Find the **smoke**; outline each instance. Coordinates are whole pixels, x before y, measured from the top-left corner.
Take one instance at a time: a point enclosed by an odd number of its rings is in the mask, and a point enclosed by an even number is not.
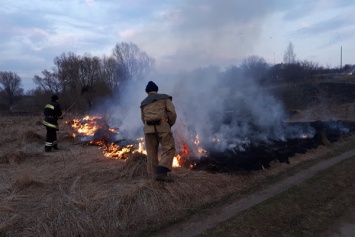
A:
[[[144,81],[129,81],[120,87],[117,98],[113,103],[111,119],[110,123],[119,128],[121,138],[133,138],[144,137],[140,111],[140,103],[146,97],[145,86],[150,79],[159,86],[159,93],[172,95],[178,118],[173,130],[177,148],[186,143],[193,153],[197,154],[196,140],[199,139],[199,146],[206,150],[224,151],[229,149],[238,150],[243,150],[250,145],[256,145],[260,143],[266,143],[276,140],[284,140],[292,138],[300,138],[305,134],[309,137],[313,137],[314,129],[307,127],[298,127],[284,123],[285,113],[281,102],[277,100],[265,89],[250,79],[243,77],[243,72],[229,77],[227,71],[222,71],[216,67],[210,67],[195,70],[191,72],[176,74],[156,74]]]
[[[230,148],[241,150],[247,145],[281,137],[282,133],[280,125],[284,116],[281,104],[279,103],[270,95],[251,80],[247,80],[241,76],[229,78],[225,78],[223,73],[214,67],[205,69],[197,70],[188,77],[184,78],[181,83],[183,87],[181,95],[176,97],[176,104],[180,111],[180,121],[190,132],[199,134],[202,147],[222,151]]]
[[[143,131],[143,124],[141,119],[140,108],[140,103],[146,96],[145,89],[146,83],[141,81],[134,81],[130,80],[122,84],[119,88],[116,95],[114,100],[109,103],[113,103],[107,107],[111,108],[110,109],[110,125],[113,126],[119,130],[119,133],[116,138],[117,140],[131,138],[129,139],[139,138],[144,136]]]

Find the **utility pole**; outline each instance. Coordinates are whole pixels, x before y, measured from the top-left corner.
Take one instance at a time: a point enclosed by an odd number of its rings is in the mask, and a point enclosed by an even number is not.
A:
[[[342,46],[341,46],[340,59],[340,69],[342,69]]]

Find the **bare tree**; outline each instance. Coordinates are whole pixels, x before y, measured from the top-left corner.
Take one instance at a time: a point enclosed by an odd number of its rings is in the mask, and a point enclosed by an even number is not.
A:
[[[139,50],[138,46],[132,43],[120,43],[115,46],[112,56],[103,58],[93,57],[89,54],[84,54],[83,56],[77,55],[71,52],[62,54],[54,59],[54,66],[51,71],[45,70],[42,72],[42,76],[36,75],[33,79],[35,83],[39,86],[38,89],[47,93],[51,92],[61,94],[63,107],[64,108],[75,100],[78,100],[77,107],[83,110],[90,108],[98,101],[103,98],[111,97],[122,82],[129,80],[137,80],[141,79],[149,73],[154,64],[154,59],[148,56],[146,53]],[[90,93],[85,89],[90,88]],[[84,88],[86,93],[83,93]]]
[[[113,56],[116,60],[116,66],[115,81],[117,84],[126,80],[139,80],[145,77],[150,71],[154,65],[154,59],[150,57],[144,52],[139,50],[138,46],[132,43],[127,43],[123,42],[116,45],[113,50]]]
[[[16,73],[3,71],[4,72],[0,72],[0,94],[7,102],[7,106],[11,107],[17,98],[23,95],[23,89],[21,86],[21,79]]]
[[[283,59],[283,62],[286,64],[292,64],[296,62],[296,56],[294,52],[294,47],[292,43],[293,42],[290,42],[286,50],[285,51]]]
[[[60,82],[61,88],[64,93],[68,92],[69,93],[74,93],[74,94],[79,92],[81,87],[80,76],[80,72],[79,70],[81,57],[71,52],[67,53],[63,53],[60,57],[56,57],[54,60],[55,67],[53,69],[54,72],[57,76],[58,81]]]
[[[314,62],[305,60],[303,61],[296,61],[293,63],[283,65],[282,76],[285,80],[286,81],[295,85],[300,83],[304,83],[306,81],[311,79],[315,74],[321,70],[318,64]]]
[[[35,75],[33,79],[34,83],[39,86],[39,88],[45,91],[55,93],[59,93],[61,89],[61,84],[59,80],[58,79],[57,74],[47,71],[49,70],[46,70],[42,71],[43,76]]]
[[[241,68],[243,71],[245,76],[246,76],[259,81],[264,75],[268,69],[270,67],[269,66],[263,58],[255,55],[251,56],[250,56],[243,60],[242,65],[241,63]]]
[[[303,69],[305,78],[307,78],[311,77],[316,74],[316,73],[320,71],[320,67],[318,63],[312,61],[304,60],[299,62],[301,66]]]
[[[116,61],[114,57],[107,57],[105,55],[101,61],[101,74],[103,82],[106,82],[113,90],[117,89],[118,85],[118,81],[115,80],[116,65]]]

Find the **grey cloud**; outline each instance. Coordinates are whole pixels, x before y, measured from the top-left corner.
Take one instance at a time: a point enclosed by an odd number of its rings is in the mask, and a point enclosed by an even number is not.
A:
[[[239,1],[231,0],[224,0],[218,1],[210,0],[206,1],[200,0],[194,1],[187,1],[179,7],[177,8],[178,12],[178,20],[173,27],[173,30],[184,32],[198,31],[203,30],[215,30],[221,27],[227,26],[231,24],[240,23],[240,24],[250,22],[256,19],[262,19],[269,11],[273,1],[263,1],[253,0],[249,1],[237,0]]]
[[[279,4],[277,4],[284,13],[284,15],[283,19],[286,21],[291,21],[299,19],[312,13],[316,5],[317,1],[307,1],[302,0],[304,1],[283,1],[284,3],[279,2]]]
[[[112,48],[121,40],[134,42],[143,50],[153,54],[158,52],[157,63],[170,70],[177,68],[185,69],[214,64],[223,66],[238,63],[251,52],[263,29],[265,19],[275,13],[284,13],[284,21],[289,21],[309,15],[313,12],[320,1],[301,0],[297,1],[272,0],[268,1],[254,0],[191,0],[169,1],[144,0],[118,1],[98,0],[88,4],[83,1],[12,1],[9,8],[0,5],[0,53],[4,52],[4,47],[8,47],[9,40],[17,45],[13,56],[33,54],[43,60],[52,62],[54,58],[64,52],[72,51],[79,54],[92,52],[104,54],[103,49]],[[310,27],[297,30],[294,35],[301,36],[318,34],[328,32],[334,32],[337,27],[353,24],[351,20],[339,17],[331,22],[321,22]],[[25,30],[29,31],[37,27],[48,34],[59,38],[42,36],[40,32],[23,35],[15,30]],[[132,29],[140,31],[138,35],[120,39],[119,32]],[[333,2],[333,7],[354,6],[354,1],[339,0]],[[345,39],[352,34],[341,31],[338,35],[334,35],[331,40],[335,41]],[[72,40],[66,36],[61,37],[61,33],[69,33],[74,35]],[[45,65],[38,65],[39,70],[48,69]],[[45,50],[33,52],[33,48],[41,48]],[[160,44],[166,45],[167,49],[159,48]]]
[[[43,17],[34,15],[31,13],[25,13],[19,14],[0,14],[0,21],[1,25],[0,32],[0,41],[5,42],[10,39],[16,36],[22,35],[29,32],[31,29],[36,28],[42,29],[50,32],[52,29],[50,22],[46,21]]]
[[[298,36],[310,36],[315,35],[332,32],[336,30],[339,30],[346,27],[350,26],[352,27],[354,23],[354,20],[350,20],[347,16],[342,15],[327,20],[316,23],[308,27],[305,27],[298,30],[293,33],[293,35]]]
[[[325,48],[331,45],[335,45],[341,42],[352,39],[355,37],[355,30],[352,30],[343,32],[340,31],[335,33],[334,32],[330,38],[328,43],[322,45],[320,48]]]
[[[161,64],[171,69],[175,66],[184,64],[188,67],[199,65],[203,66],[215,64],[224,66],[233,63],[237,63],[241,57],[245,57],[252,50],[254,45],[262,31],[264,20],[273,10],[273,4],[277,1],[262,1],[224,0],[220,1],[210,0],[197,0],[193,1],[186,1],[180,2],[164,15],[157,17],[156,21],[145,30],[135,37],[142,44],[151,44],[151,41],[165,43],[164,39],[159,39],[159,27],[163,25],[162,33],[166,39],[171,40],[171,44],[167,47],[172,47],[175,49],[163,57]],[[168,65],[169,60],[174,57],[174,65]],[[151,32],[151,28],[157,29]]]
[[[33,89],[35,86],[32,79],[35,74],[39,75],[41,71],[42,70],[36,69],[40,66],[45,68],[41,69],[50,68],[51,63],[40,57],[38,57],[31,55],[21,55],[21,57],[11,58],[0,58],[0,71],[10,71],[14,72],[18,75],[20,76],[22,83],[23,88],[26,90]]]
[[[317,14],[318,11],[323,10],[328,10],[344,8],[344,10],[353,8],[355,6],[355,2],[351,0],[335,0],[331,1],[331,0],[327,1],[317,0],[304,0],[294,1],[276,0],[273,6],[275,12],[281,12],[284,14],[283,19],[286,21],[292,21],[300,19],[309,15]]]
[[[232,65],[237,63],[243,60],[237,54],[233,57],[229,57],[217,56],[207,50],[200,49],[194,50],[189,50],[191,49],[185,50],[183,49],[178,51],[173,54],[166,55],[161,58],[159,63],[160,63],[159,67],[165,72],[182,71],[189,71],[200,67],[204,67],[212,65],[219,65],[223,67]]]

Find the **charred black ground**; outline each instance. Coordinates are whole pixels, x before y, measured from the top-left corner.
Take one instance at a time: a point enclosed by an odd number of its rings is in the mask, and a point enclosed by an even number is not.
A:
[[[252,145],[248,147],[243,151],[231,150],[227,150],[222,152],[212,151],[208,151],[208,155],[199,159],[193,159],[189,161],[186,161],[186,166],[191,165],[191,161],[195,163],[193,169],[198,170],[205,170],[210,172],[229,173],[233,173],[237,171],[254,170],[259,170],[271,167],[270,166],[270,162],[274,160],[284,163],[290,163],[290,158],[297,154],[304,154],[308,151],[321,145],[326,145],[340,140],[346,136],[348,136],[355,132],[355,122],[345,121],[316,121],[312,122],[304,122],[292,123],[292,125],[308,126],[309,125],[315,129],[315,135],[312,137],[288,139],[284,141],[270,141],[266,143],[261,143],[257,145]]]

